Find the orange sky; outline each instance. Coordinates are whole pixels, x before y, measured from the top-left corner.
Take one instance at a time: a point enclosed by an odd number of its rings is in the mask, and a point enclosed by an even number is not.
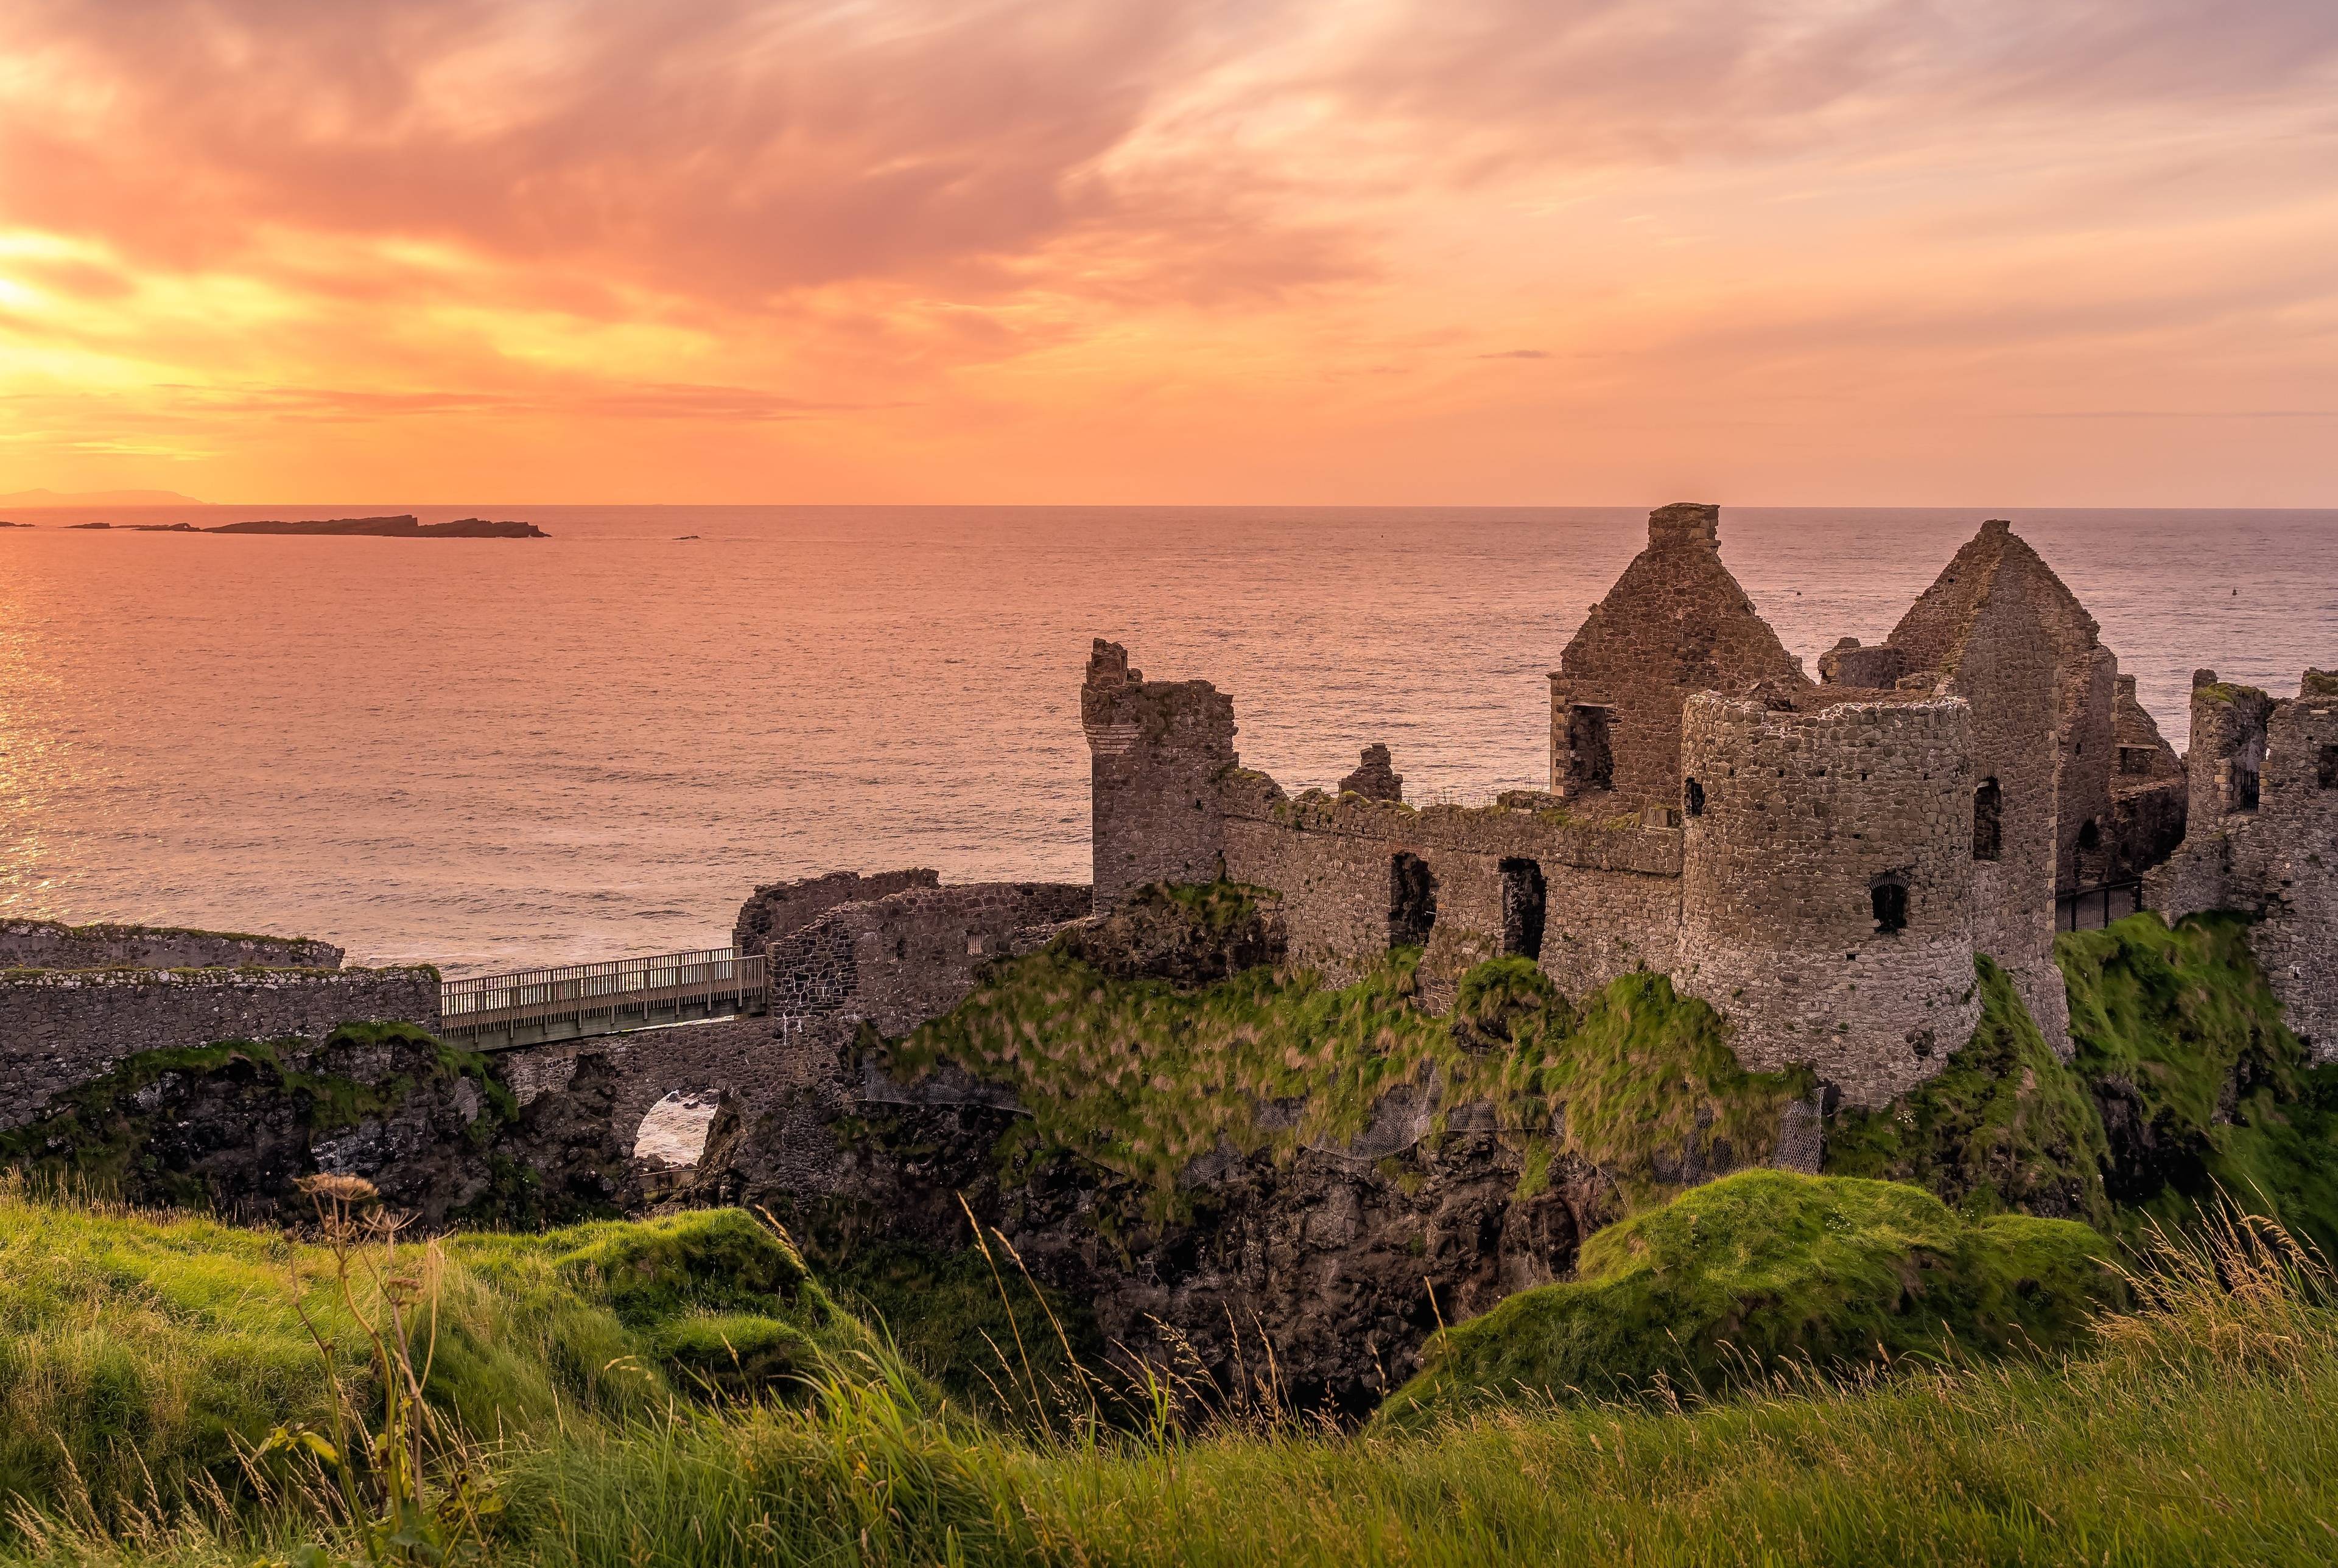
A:
[[[2328,0],[10,0],[0,11],[0,490],[167,487],[213,500],[1610,503],[2338,505],[2338,5]]]

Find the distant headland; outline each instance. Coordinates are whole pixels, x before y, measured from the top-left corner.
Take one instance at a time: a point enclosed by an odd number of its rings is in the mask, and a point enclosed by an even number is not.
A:
[[[121,524],[101,521],[67,525],[78,531],[125,531],[221,534],[476,539],[543,538],[550,536],[533,524],[522,521],[494,521],[475,517],[426,525],[411,514],[385,516],[296,521],[259,520],[221,524],[206,528],[184,522],[163,524]],[[0,526],[33,526],[10,522]]]

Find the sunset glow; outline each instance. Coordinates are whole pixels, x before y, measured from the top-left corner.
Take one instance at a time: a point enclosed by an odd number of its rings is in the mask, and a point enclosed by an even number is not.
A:
[[[752,0],[15,1],[0,13],[0,490],[163,487],[217,501],[1649,502],[2306,505],[2338,498],[2338,8],[2320,0],[2214,7],[2195,1],[1478,0],[756,3]]]

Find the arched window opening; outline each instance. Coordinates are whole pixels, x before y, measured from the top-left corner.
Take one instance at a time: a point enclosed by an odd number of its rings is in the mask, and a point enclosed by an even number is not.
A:
[[[1976,861],[1999,861],[2002,849],[2002,797],[1999,781],[1992,778],[1983,781],[1974,791],[1973,808],[1972,855]]]
[[[1890,873],[1877,877],[1871,883],[1871,906],[1877,934],[1890,935],[1904,930],[1908,925],[1909,890],[1905,877],[1898,873]]]
[[[1684,814],[1689,818],[1702,817],[1705,804],[1705,792],[1701,781],[1692,776],[1685,780],[1684,791]]]
[[[1436,919],[1436,881],[1425,861],[1410,852],[1399,852],[1391,858],[1389,915],[1389,946],[1425,946]]]
[[[2077,847],[2082,851],[2092,851],[2097,848],[2100,843],[2100,831],[2097,819],[2089,818],[2081,825],[2077,840]]]
[[[1504,858],[1500,864],[1504,955],[1538,960],[1545,935],[1547,909],[1547,883],[1538,863],[1529,858]]]

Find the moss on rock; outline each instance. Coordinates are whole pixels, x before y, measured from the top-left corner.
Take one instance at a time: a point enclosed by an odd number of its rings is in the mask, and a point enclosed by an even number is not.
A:
[[[2155,915],[2145,913],[2097,931],[2063,934],[2056,952],[2068,982],[2075,1069],[2089,1087],[2105,1126],[2109,1151],[2105,1168],[2106,1189],[2131,1228],[2145,1219],[2189,1227],[2220,1191],[2244,1207],[2272,1213],[2328,1250],[2338,1248],[2338,1067],[2316,1067],[2290,1029],[2247,944],[2248,922],[2233,915],[2195,916],[2170,929]]]
[[[1798,1364],[1834,1370],[1955,1351],[1986,1356],[2054,1349],[2072,1342],[2095,1311],[2124,1296],[2101,1236],[2078,1223],[2008,1215],[1974,1222],[1925,1192],[1901,1184],[1758,1171],[1722,1178],[1597,1233],[1583,1246],[1577,1279],[1514,1294],[1482,1317],[1444,1330],[1429,1343],[1421,1373],[1390,1396],[1375,1420],[1399,1429],[1518,1398],[1567,1402],[1724,1391]]]
[[[1827,1136],[1828,1173],[1918,1182],[1970,1215],[2018,1211],[2078,1218],[2129,1239],[2152,1221],[2187,1229],[2221,1191],[2244,1207],[2274,1215],[2327,1250],[2338,1247],[2338,1067],[2314,1067],[2292,1033],[2247,945],[2247,922],[2232,915],[2190,916],[2172,928],[2148,911],[2095,931],[2062,934],[2056,946],[2069,999],[2074,1055],[2065,1063],[2048,1048],[2005,976],[1986,958],[1979,964],[1985,1014],[1973,1039],[1938,1076],[1879,1112],[1843,1112]]]
[[[1825,1172],[1915,1183],[1971,1216],[2015,1211],[2079,1220],[2101,1229],[2111,1221],[2102,1172],[2109,1158],[2102,1125],[2083,1075],[2056,1057],[2004,972],[1985,956],[1978,965],[1984,1012],[1970,1044],[1951,1055],[1940,1074],[1881,1111],[1841,1111],[1826,1135]]]

